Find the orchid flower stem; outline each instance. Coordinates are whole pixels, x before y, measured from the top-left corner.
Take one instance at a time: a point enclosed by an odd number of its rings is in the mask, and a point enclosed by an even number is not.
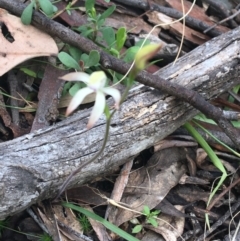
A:
[[[109,117],[106,122],[106,129],[104,138],[103,143],[101,148],[96,154],[96,155],[86,162],[81,164],[80,165],[78,168],[71,172],[67,179],[64,182],[60,188],[57,195],[54,199],[53,202],[56,201],[65,190],[68,186],[70,182],[73,177],[74,176],[81,171],[82,167],[83,168],[94,161],[95,160],[101,155],[104,150],[106,146],[109,134],[111,120],[116,110],[114,110]],[[131,83],[133,83],[132,79],[128,82],[130,82],[127,87],[122,96],[120,104],[121,103],[122,105],[122,103],[125,99],[126,98],[131,87],[132,86]]]
[[[82,168],[83,168],[94,161],[95,160],[101,155],[106,145],[108,138],[110,126],[110,123],[112,115],[111,115],[109,119],[107,119],[106,124],[106,130],[103,142],[101,149],[97,152],[95,156],[94,156],[86,162],[81,164],[80,165],[78,168],[71,172],[71,173],[68,177],[64,182],[60,188],[57,195],[54,199],[53,202],[56,201],[65,190],[68,186],[73,176],[74,176],[79,172],[80,172]]]

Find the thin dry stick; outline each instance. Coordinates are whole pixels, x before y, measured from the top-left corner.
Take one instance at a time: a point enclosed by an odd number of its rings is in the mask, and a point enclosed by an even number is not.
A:
[[[240,183],[240,178],[238,179],[234,182],[228,187],[220,194],[213,200],[207,208],[207,209],[205,210],[210,211],[215,204],[231,189],[236,185],[239,183]]]
[[[219,25],[223,23],[232,19],[240,13],[240,8],[239,10],[230,16],[218,22],[205,30],[203,33],[206,33],[214,28]]]
[[[240,197],[237,201],[232,207],[231,212],[230,210],[225,213],[215,224],[211,226],[211,228],[199,237],[196,241],[201,241],[205,240],[205,238],[215,230],[227,220],[231,214],[231,213],[236,211],[239,208],[240,204]]]

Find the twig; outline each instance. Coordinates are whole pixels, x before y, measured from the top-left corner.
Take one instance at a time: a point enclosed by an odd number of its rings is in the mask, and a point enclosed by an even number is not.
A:
[[[201,241],[205,240],[205,238],[215,230],[226,221],[229,216],[239,208],[240,204],[240,198],[239,198],[236,203],[232,206],[231,210],[227,211],[214,225],[213,224],[209,230],[208,230],[197,239],[196,241]]]
[[[32,210],[31,208],[27,208],[27,211],[28,213],[40,227],[45,233],[49,234],[48,230],[47,229],[43,223]]]
[[[228,136],[232,140],[236,147],[240,147],[240,139],[238,134],[236,130],[226,118],[222,115],[222,110],[212,105],[208,102],[199,94],[193,90],[184,87],[175,83],[170,82],[156,75],[153,75],[142,70],[136,78],[137,81],[143,84],[165,92],[182,100],[190,104],[197,109],[203,113],[208,117],[214,120],[219,126]],[[79,48],[88,54],[92,49],[98,50],[101,56],[100,61],[104,68],[112,69],[117,72],[121,74],[125,74],[129,69],[130,65],[106,53],[93,42],[81,36],[70,29],[66,27],[59,23],[47,18],[41,14],[36,11],[33,15],[33,19],[32,24],[53,36],[57,36],[64,42]],[[0,7],[12,12],[19,16],[22,12],[26,6],[26,5],[13,0],[0,0]]]
[[[231,13],[230,11],[224,3],[220,1],[210,0],[205,0],[205,2],[209,4],[220,16],[224,21],[225,23],[225,21],[229,21],[229,24],[231,28],[236,28],[238,26],[236,22],[233,19],[233,17],[231,17]],[[217,26],[216,24],[215,28]],[[219,22],[218,25],[220,24]]]
[[[232,19],[240,13],[240,8],[239,10],[230,16],[218,22],[212,26],[206,29],[206,31],[205,29],[203,33],[207,33],[208,32],[217,26],[223,23]]]
[[[154,10],[162,13],[165,14],[170,17],[177,19],[181,18],[184,14],[175,9],[159,5],[151,1],[151,10]],[[185,16],[186,25],[195,29],[202,32],[207,29],[211,26],[202,21],[201,21],[190,16]],[[114,0],[114,2],[137,8],[139,8],[146,11],[149,9],[149,5],[148,1],[140,0],[123,0],[125,1],[119,0]],[[208,34],[212,37],[220,36],[223,33],[217,29],[211,29],[211,30]]]
[[[89,241],[93,241],[92,239],[76,231],[70,227],[66,225],[62,222],[58,220],[57,221],[58,225],[64,230],[70,234],[71,234],[77,237],[79,241],[80,240]]]
[[[210,203],[210,206],[209,204],[206,210],[209,211],[212,209],[212,208],[221,198],[222,197],[230,190],[236,185],[240,182],[240,178],[235,181],[221,193]]]

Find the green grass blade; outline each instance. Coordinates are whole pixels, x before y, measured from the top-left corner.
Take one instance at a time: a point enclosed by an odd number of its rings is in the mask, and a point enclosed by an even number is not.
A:
[[[240,154],[225,144],[219,140],[210,132],[198,123],[195,121],[192,122],[195,124],[210,136],[217,142],[226,148],[234,154],[239,157],[240,157]]]
[[[129,241],[138,241],[140,240],[136,238],[126,232],[109,222],[103,218],[81,207],[77,206],[73,204],[64,202],[64,203],[61,204],[65,207],[66,207],[70,208],[83,214],[90,218],[91,218],[99,222],[105,226],[107,228],[113,232],[117,234],[123,238]]]
[[[226,178],[227,177],[227,173],[223,165],[217,156],[212,149],[204,139],[196,130],[191,124],[187,123],[185,123],[184,126],[187,130],[194,138],[204,150],[205,150],[215,167],[217,167],[222,173],[221,179],[219,181],[217,185],[211,193],[210,193],[207,205],[208,206],[211,200],[215,194]],[[205,215],[206,219],[206,222],[208,227],[210,228],[210,224],[208,216],[208,214]]]
[[[191,124],[187,123],[185,123],[184,126],[194,138],[204,150],[205,150],[208,155],[210,159],[213,163],[221,172],[226,174],[227,175],[226,171],[223,165],[215,153],[212,149],[204,139],[196,130]]]

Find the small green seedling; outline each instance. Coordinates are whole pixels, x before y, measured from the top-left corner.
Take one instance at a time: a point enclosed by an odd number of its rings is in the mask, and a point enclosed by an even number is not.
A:
[[[156,210],[151,212],[149,207],[148,206],[144,206],[143,212],[142,212],[146,217],[146,223],[150,224],[155,227],[159,226],[158,225],[157,220],[156,220],[158,216],[158,215],[160,212],[160,210]],[[143,226],[140,224],[138,225],[137,225],[132,229],[132,233],[138,233],[142,230]]]
[[[80,223],[84,233],[86,233],[90,232],[91,228],[91,225],[86,215],[83,214],[79,214],[78,219],[78,220]]]
[[[77,31],[81,32],[83,36],[87,37],[96,42],[98,31],[102,30],[104,24],[107,17],[109,17],[114,11],[116,7],[113,5],[101,14],[97,14],[95,7],[95,0],[86,0],[85,3],[86,12],[88,17],[88,24],[76,28]]]

